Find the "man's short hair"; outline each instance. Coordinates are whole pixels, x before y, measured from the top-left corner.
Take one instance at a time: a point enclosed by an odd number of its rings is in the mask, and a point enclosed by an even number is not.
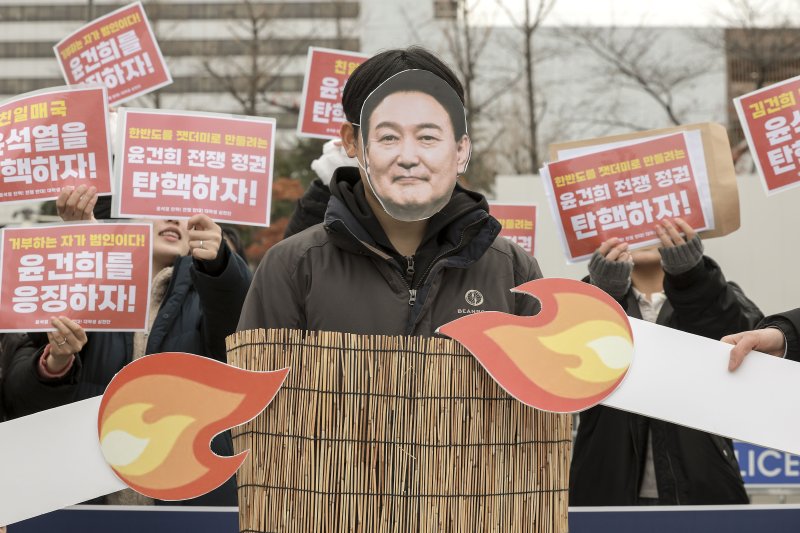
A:
[[[372,109],[364,109],[364,116],[367,122],[373,110],[386,96],[399,92],[421,92],[431,95],[444,107],[451,119],[457,141],[467,132],[464,108],[464,91],[460,82],[452,70],[442,61],[429,51],[421,47],[413,46],[406,49],[398,49],[382,52],[370,58],[354,70],[344,88],[342,102],[345,115],[348,121],[354,124],[359,124],[364,104],[368,97],[380,87],[380,93],[387,91],[378,98],[370,98],[369,105]],[[396,77],[394,82],[383,84],[395,75],[408,70],[423,70],[431,73],[449,85],[458,97],[460,105],[451,97],[447,97],[441,89],[420,87],[418,83],[408,84],[409,78],[402,76]],[[360,124],[364,129],[368,131],[368,124]]]

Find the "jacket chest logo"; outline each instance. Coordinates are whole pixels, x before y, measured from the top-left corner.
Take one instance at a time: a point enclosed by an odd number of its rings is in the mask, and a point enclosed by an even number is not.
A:
[[[472,289],[467,291],[464,298],[467,303],[473,307],[477,307],[483,304],[484,300],[483,295],[477,289]]]

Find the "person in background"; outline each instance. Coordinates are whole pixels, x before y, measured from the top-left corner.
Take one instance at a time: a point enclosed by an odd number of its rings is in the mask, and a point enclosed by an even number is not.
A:
[[[27,342],[17,347],[9,362],[3,397],[8,416],[15,418],[102,394],[112,378],[123,366],[144,355],[163,352],[187,352],[226,362],[225,337],[234,332],[251,277],[246,263],[225,244],[220,226],[208,217],[199,213],[188,220],[153,220],[150,323],[146,332],[87,332],[67,316],[56,316],[51,319],[53,330],[44,335],[30,334]],[[77,188],[65,187],[57,201],[58,214],[66,221],[94,221],[92,209],[97,199],[95,190],[82,185]],[[223,485],[205,496],[181,503],[188,505],[236,505],[236,479],[232,478]],[[123,491],[109,496],[104,503],[127,504],[145,504],[153,502],[131,491]],[[220,455],[233,455],[230,434],[226,432],[214,438],[211,450]]]
[[[357,159],[349,156],[343,148],[341,139],[327,141],[323,146],[323,152],[320,157],[314,160],[311,165],[312,170],[317,174],[318,178],[312,181],[305,193],[299,200],[285,231],[284,239],[307,228],[322,222],[331,194],[329,187],[330,182],[336,170],[341,167],[357,167]]]
[[[570,474],[570,506],[713,504],[746,504],[748,500],[731,440],[715,435],[604,406],[598,405],[580,414]],[[703,254],[703,243],[692,228],[679,217],[671,221],[666,219],[655,227],[662,246],[629,251],[627,245],[617,239],[605,240],[590,260],[588,281],[602,289],[619,301],[628,315],[683,331],[715,339],[736,331],[752,328],[762,317],[760,310],[747,298],[736,284],[725,279],[718,264]]]
[[[721,341],[734,345],[731,351],[728,369],[733,371],[740,367],[746,356],[753,350],[796,361],[800,361],[800,307],[793,310],[767,317],[759,324],[758,329],[734,334],[723,337]]]

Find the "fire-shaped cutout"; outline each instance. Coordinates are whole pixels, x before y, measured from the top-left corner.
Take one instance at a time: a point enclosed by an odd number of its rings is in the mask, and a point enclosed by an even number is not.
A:
[[[437,331],[458,341],[473,354],[497,382],[510,394],[526,404],[543,410],[559,412],[576,412],[593,406],[612,393],[624,378],[633,358],[634,349],[632,332],[627,316],[616,301],[600,289],[583,282],[565,279],[549,278],[528,282],[512,290],[534,296],[541,302],[542,311],[534,317],[521,317],[498,312],[487,312],[469,315],[444,325]]]
[[[98,431],[102,453],[113,470],[128,486],[145,495],[164,500],[179,500],[197,497],[218,487],[234,474],[246,458],[247,451],[232,457],[219,457],[208,448],[214,435],[253,419],[269,404],[281,386],[289,370],[285,369],[273,372],[252,372],[236,368],[204,357],[182,353],[162,353],[143,357],[123,368],[110,383],[101,402],[98,418]]]

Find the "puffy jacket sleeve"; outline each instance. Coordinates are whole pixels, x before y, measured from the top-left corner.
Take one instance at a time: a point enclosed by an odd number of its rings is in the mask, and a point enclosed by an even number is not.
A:
[[[288,223],[284,238],[287,238],[312,226],[323,222],[328,202],[331,196],[330,188],[317,178],[310,185],[304,194],[298,201],[294,211]]]
[[[243,330],[263,328],[305,328],[304,298],[297,284],[298,267],[287,252],[286,240],[270,249],[265,255],[255,273],[254,278],[245,300],[237,330]]]
[[[69,372],[61,378],[55,379],[42,378],[38,371],[38,366],[44,347],[34,343],[28,335],[13,335],[3,339],[3,349],[7,355],[2,393],[2,400],[8,419],[16,418],[70,403],[75,399],[76,386],[81,368],[80,356],[76,358]]]
[[[207,353],[215,359],[226,362],[226,355],[225,338],[235,332],[252,276],[249,269],[243,259],[237,254],[228,252],[226,262],[221,271],[215,275],[204,272],[194,264],[191,269],[192,282],[199,296],[202,314],[201,330],[204,343],[208,349]]]
[[[786,339],[787,347],[786,358],[796,361],[800,361],[800,308],[767,317],[759,324],[759,327],[776,327],[781,330]]]
[[[726,280],[718,264],[710,258],[704,256],[702,261],[688,271],[677,275],[665,274],[664,289],[667,297],[675,312],[678,329],[710,338],[719,339],[729,334],[752,329],[764,317],[758,307],[746,297],[739,286]]]

